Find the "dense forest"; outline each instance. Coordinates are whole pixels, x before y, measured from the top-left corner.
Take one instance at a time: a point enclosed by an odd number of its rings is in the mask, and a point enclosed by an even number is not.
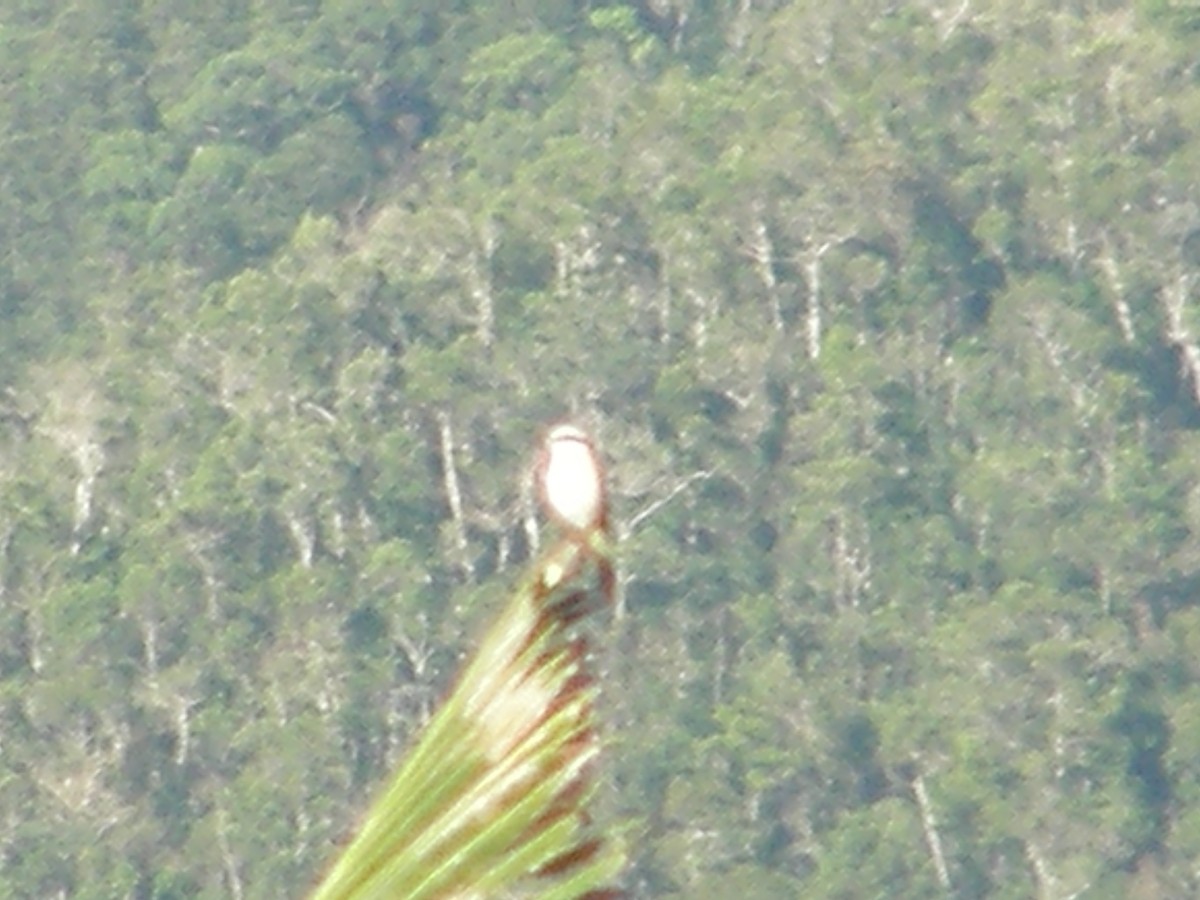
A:
[[[639,898],[1144,898],[1200,896],[1200,11],[1171,0],[914,0],[646,0],[630,4],[577,0],[5,0],[0,22],[0,896],[24,898],[267,898],[303,896],[332,858],[447,686],[540,536],[525,474],[540,428],[567,415],[595,430],[611,464],[622,577],[604,652],[605,810],[634,851],[624,885]]]

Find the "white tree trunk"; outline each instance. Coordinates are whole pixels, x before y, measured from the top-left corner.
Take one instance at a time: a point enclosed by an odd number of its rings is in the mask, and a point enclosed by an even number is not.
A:
[[[668,347],[671,341],[670,324],[672,305],[672,288],[670,282],[664,281],[658,288],[659,301],[658,308],[660,333],[659,342],[661,346]]]
[[[490,222],[484,226],[481,236],[482,253],[471,252],[469,259],[469,275],[470,291],[476,305],[476,331],[479,342],[486,352],[491,350],[495,340],[495,314],[492,269],[497,241],[496,229],[494,224]]]
[[[697,292],[689,289],[688,294],[696,311],[693,320],[693,343],[697,351],[702,351],[707,344],[709,320],[715,317],[711,304],[707,302],[706,298]]]
[[[819,357],[823,330],[822,291],[822,258],[834,246],[834,242],[826,241],[813,249],[804,263],[808,300],[805,316],[805,346],[807,358],[815,361]]]
[[[1163,288],[1162,295],[1167,319],[1168,337],[1169,341],[1178,347],[1186,377],[1190,383],[1193,398],[1200,406],[1200,348],[1193,340],[1186,324],[1184,314],[1191,288],[1191,277],[1185,273],[1180,273],[1173,285]]]
[[[217,825],[216,832],[218,848],[225,872],[230,894],[233,900],[241,900],[244,896],[244,889],[238,869],[237,861],[232,851],[227,837],[228,823],[228,817],[223,807],[217,809]]]
[[[184,766],[188,759],[190,748],[190,711],[196,705],[194,701],[185,696],[177,696],[176,701],[176,720],[177,742],[175,757],[176,766]]]
[[[81,535],[92,515],[95,487],[98,476],[103,467],[104,457],[102,448],[93,440],[89,438],[80,442],[75,448],[74,455],[81,475],[76,485],[73,528],[74,541],[72,547],[72,552],[77,553],[81,545]]]
[[[148,678],[151,685],[156,685],[159,668],[157,640],[158,625],[152,613],[147,613],[142,618],[142,628],[144,648],[144,655]]]
[[[214,568],[205,555],[205,550],[212,545],[213,540],[204,541],[202,534],[198,532],[194,532],[185,536],[186,547],[200,572],[206,589],[206,607],[209,617],[214,621],[218,619],[220,614],[219,601],[219,593],[220,585]]]
[[[1075,377],[1067,363],[1068,359],[1067,348],[1063,341],[1055,337],[1046,326],[1034,319],[1031,323],[1033,334],[1044,351],[1051,367],[1059,377],[1066,388],[1076,412],[1082,417],[1086,417],[1092,412],[1088,388],[1081,380]]]
[[[460,565],[466,579],[472,582],[474,578],[474,565],[470,559],[462,496],[455,458],[453,429],[449,413],[440,410],[438,414],[440,444],[444,481],[444,487],[451,516],[451,525],[454,542],[460,558]]]
[[[844,609],[858,609],[861,601],[870,588],[872,571],[871,558],[867,535],[862,535],[861,541],[855,541],[851,536],[847,513],[838,513],[833,520],[832,560],[836,577],[836,597]]]
[[[287,517],[287,526],[297,550],[299,561],[302,568],[308,569],[312,567],[315,551],[316,537],[314,524],[309,518],[300,513],[289,513]]]
[[[1123,340],[1127,345],[1135,342],[1136,336],[1131,309],[1124,296],[1125,286],[1119,265],[1114,255],[1110,250],[1099,259],[1098,264],[1108,278],[1112,299],[1113,313]]]
[[[766,291],[772,326],[776,332],[784,331],[784,324],[777,280],[775,274],[775,258],[774,247],[765,218],[758,216],[754,225],[754,243],[751,249],[751,257],[755,263],[756,271]]]
[[[1040,900],[1056,900],[1056,894],[1055,890],[1056,880],[1050,871],[1045,859],[1032,841],[1025,841],[1025,848],[1026,857],[1033,875],[1036,888],[1036,897]]]
[[[952,888],[935,814],[922,775],[918,774],[912,782],[913,789],[920,813],[925,838],[939,883],[947,893]]]

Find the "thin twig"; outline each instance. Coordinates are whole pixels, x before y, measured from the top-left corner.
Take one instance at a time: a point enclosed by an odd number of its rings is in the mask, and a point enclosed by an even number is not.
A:
[[[623,538],[628,536],[643,522],[650,516],[657,512],[695,482],[708,479],[717,473],[713,470],[703,470],[694,473],[677,485],[664,497],[652,503],[628,521],[621,530]]]

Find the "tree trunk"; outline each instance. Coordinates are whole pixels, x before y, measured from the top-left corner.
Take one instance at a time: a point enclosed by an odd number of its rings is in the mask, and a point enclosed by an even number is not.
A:
[[[754,244],[750,251],[759,277],[766,291],[772,326],[776,332],[783,332],[784,324],[777,280],[775,274],[775,257],[773,245],[766,220],[761,215],[756,218],[754,226]]]
[[[925,838],[939,883],[946,892],[951,891],[951,884],[935,814],[922,775],[918,774],[912,782],[913,791],[919,808]]]
[[[80,477],[76,486],[74,512],[72,554],[77,553],[82,543],[82,533],[91,517],[96,483],[104,461],[102,448],[90,438],[76,446],[74,455],[80,471]]]
[[[1137,338],[1133,323],[1132,312],[1124,296],[1125,288],[1119,264],[1110,248],[1099,260],[1099,266],[1108,278],[1112,299],[1113,313],[1123,340],[1126,344],[1133,344]]]
[[[244,889],[238,869],[237,862],[230,847],[227,835],[228,825],[228,817],[223,807],[217,810],[217,825],[216,832],[218,848],[225,871],[230,896],[236,900],[241,900],[244,896]]]
[[[1036,888],[1036,897],[1040,900],[1052,900],[1054,893],[1055,879],[1049,871],[1045,859],[1032,841],[1025,841],[1025,848],[1026,857],[1031,869]]]
[[[490,353],[495,342],[495,317],[492,269],[497,241],[495,225],[490,222],[484,226],[481,237],[482,254],[472,251],[469,256],[469,276],[470,290],[476,305],[476,331],[479,342],[486,353]]]
[[[316,541],[315,528],[312,522],[301,513],[291,513],[286,516],[288,530],[296,547],[300,564],[303,569],[310,569],[313,563]]]
[[[459,564],[467,581],[473,581],[475,573],[473,564],[470,558],[462,497],[455,458],[453,430],[449,413],[439,410],[438,415],[440,444],[443,472],[444,487],[451,516],[451,525],[454,542],[460,558]]]
[[[835,245],[831,240],[822,243],[810,252],[804,263],[808,300],[805,316],[805,346],[807,358],[811,360],[819,359],[823,327],[822,312],[822,257]]]
[[[1200,348],[1191,338],[1190,331],[1185,323],[1184,313],[1191,287],[1191,278],[1186,274],[1180,272],[1174,284],[1163,289],[1162,294],[1167,320],[1167,340],[1178,348],[1184,373],[1188,379],[1193,399],[1200,406]]]

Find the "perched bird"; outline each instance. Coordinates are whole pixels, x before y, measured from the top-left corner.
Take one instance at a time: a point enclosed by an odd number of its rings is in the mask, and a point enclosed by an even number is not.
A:
[[[603,465],[588,435],[576,426],[561,423],[548,432],[538,457],[536,472],[536,486],[544,510],[557,524],[569,531],[587,532],[597,528],[607,530],[607,500],[605,494]]]
[[[614,578],[611,561],[605,555],[597,553],[592,545],[592,537],[597,532],[609,535],[608,504],[603,463],[591,439],[581,428],[568,424],[559,424],[548,432],[538,454],[535,470],[535,487],[542,506],[547,515],[597,561],[602,592],[611,600],[614,586]]]

